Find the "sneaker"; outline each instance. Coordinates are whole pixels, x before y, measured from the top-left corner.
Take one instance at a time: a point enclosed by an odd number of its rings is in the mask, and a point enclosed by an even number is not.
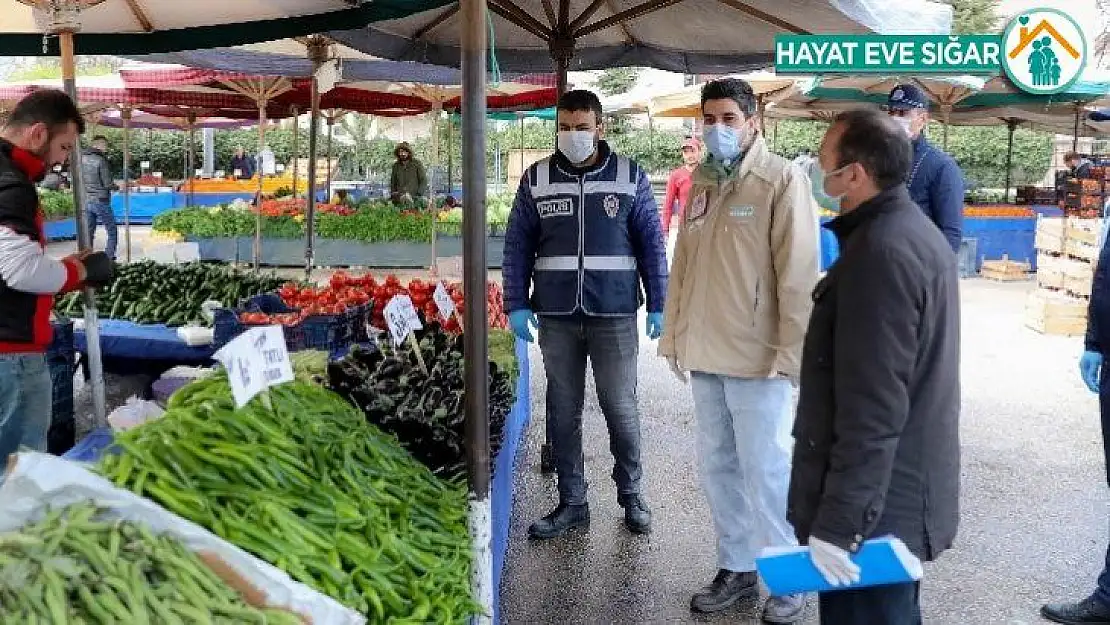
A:
[[[806,603],[805,596],[800,594],[775,597],[769,597],[765,603],[762,618],[765,623],[779,624],[783,625],[795,623],[801,619],[805,611]]]
[[[691,610],[700,613],[714,613],[726,609],[742,599],[758,597],[759,592],[757,576],[754,571],[744,572],[735,572],[724,569],[720,569],[712,582],[691,598]]]
[[[552,512],[531,525],[528,532],[531,538],[539,540],[547,540],[561,536],[572,529],[589,526],[590,518],[588,504],[576,505],[568,505],[560,503]]]

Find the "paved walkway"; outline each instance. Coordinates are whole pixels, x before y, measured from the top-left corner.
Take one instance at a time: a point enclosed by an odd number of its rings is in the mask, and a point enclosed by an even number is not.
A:
[[[1107,500],[1096,399],[1080,383],[1076,363],[1083,346],[1078,338],[1046,337],[1022,327],[1023,307],[1030,285],[970,280],[963,284],[963,513],[958,545],[926,570],[923,598],[926,623],[948,625],[1016,625],[1041,623],[1036,610],[1044,600],[1076,598],[1089,591],[1102,562],[1107,536]],[[534,416],[518,478],[509,554],[502,589],[502,622],[511,624],[755,623],[756,605],[742,605],[714,618],[696,618],[687,611],[689,596],[715,573],[713,534],[706,503],[698,485],[694,452],[692,400],[645,340],[641,347],[640,382],[648,497],[655,514],[655,531],[650,538],[634,537],[621,528],[603,419],[590,390],[585,419],[587,475],[591,483],[592,526],[589,532],[546,543],[528,542],[526,526],[557,503],[553,482],[538,474],[538,449],[542,441],[544,385],[541,365],[533,369]],[[815,607],[811,604],[806,623],[817,623]]]

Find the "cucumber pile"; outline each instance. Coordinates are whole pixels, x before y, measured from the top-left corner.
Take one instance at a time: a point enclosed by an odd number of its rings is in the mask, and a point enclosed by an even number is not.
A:
[[[300,625],[301,617],[282,610],[252,608],[206,564],[177,540],[165,535],[156,536],[143,524],[111,519],[90,502],[49,510],[43,518],[14,532],[0,534],[0,622],[15,624],[101,624],[268,623],[274,625]]]
[[[111,286],[97,290],[97,310],[100,317],[125,320],[143,324],[161,323],[171,326],[206,323],[200,307],[206,301],[213,300],[234,308],[242,299],[276,290],[286,281],[275,276],[248,274],[223,265],[195,262],[176,265],[159,264],[151,260],[116,266],[116,277]],[[81,317],[85,312],[81,293],[73,292],[58,297],[54,305],[59,313],[71,317]]]

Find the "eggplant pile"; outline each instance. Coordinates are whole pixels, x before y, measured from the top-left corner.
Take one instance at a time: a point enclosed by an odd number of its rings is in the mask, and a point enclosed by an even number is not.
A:
[[[384,344],[378,349],[356,346],[345,358],[328,364],[329,387],[364,412],[369,422],[395,436],[410,454],[440,476],[453,477],[464,474],[466,467],[465,444],[463,337],[443,330],[437,322],[415,333],[421,354],[428,371],[425,375],[409,341],[396,348]],[[502,443],[505,420],[514,402],[513,375],[494,362],[489,362],[490,458],[496,457]]]

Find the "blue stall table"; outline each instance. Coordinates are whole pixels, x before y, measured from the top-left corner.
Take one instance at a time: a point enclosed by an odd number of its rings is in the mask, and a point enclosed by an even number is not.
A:
[[[132,191],[130,195],[130,223],[134,225],[149,225],[157,215],[173,209],[175,205],[175,192],[136,192]],[[111,200],[111,205],[118,224],[123,226],[125,218],[124,195],[119,192],[113,192]]]
[[[76,220],[73,218],[61,220],[43,222],[43,231],[48,241],[52,241],[76,239]]]
[[[1019,218],[995,217],[965,217],[963,224],[963,237],[977,239],[976,248],[975,271],[979,271],[983,260],[999,260],[1005,256],[1016,262],[1027,261],[1036,269],[1036,254],[1034,243],[1037,218],[1033,217]]]
[[[509,530],[513,504],[513,492],[517,462],[522,438],[527,429],[531,417],[529,355],[527,343],[517,339],[515,347],[519,368],[515,402],[505,421],[502,446],[493,462],[494,473],[491,489],[492,531],[491,541],[493,564],[494,623],[498,623],[500,583],[509,541]]]

